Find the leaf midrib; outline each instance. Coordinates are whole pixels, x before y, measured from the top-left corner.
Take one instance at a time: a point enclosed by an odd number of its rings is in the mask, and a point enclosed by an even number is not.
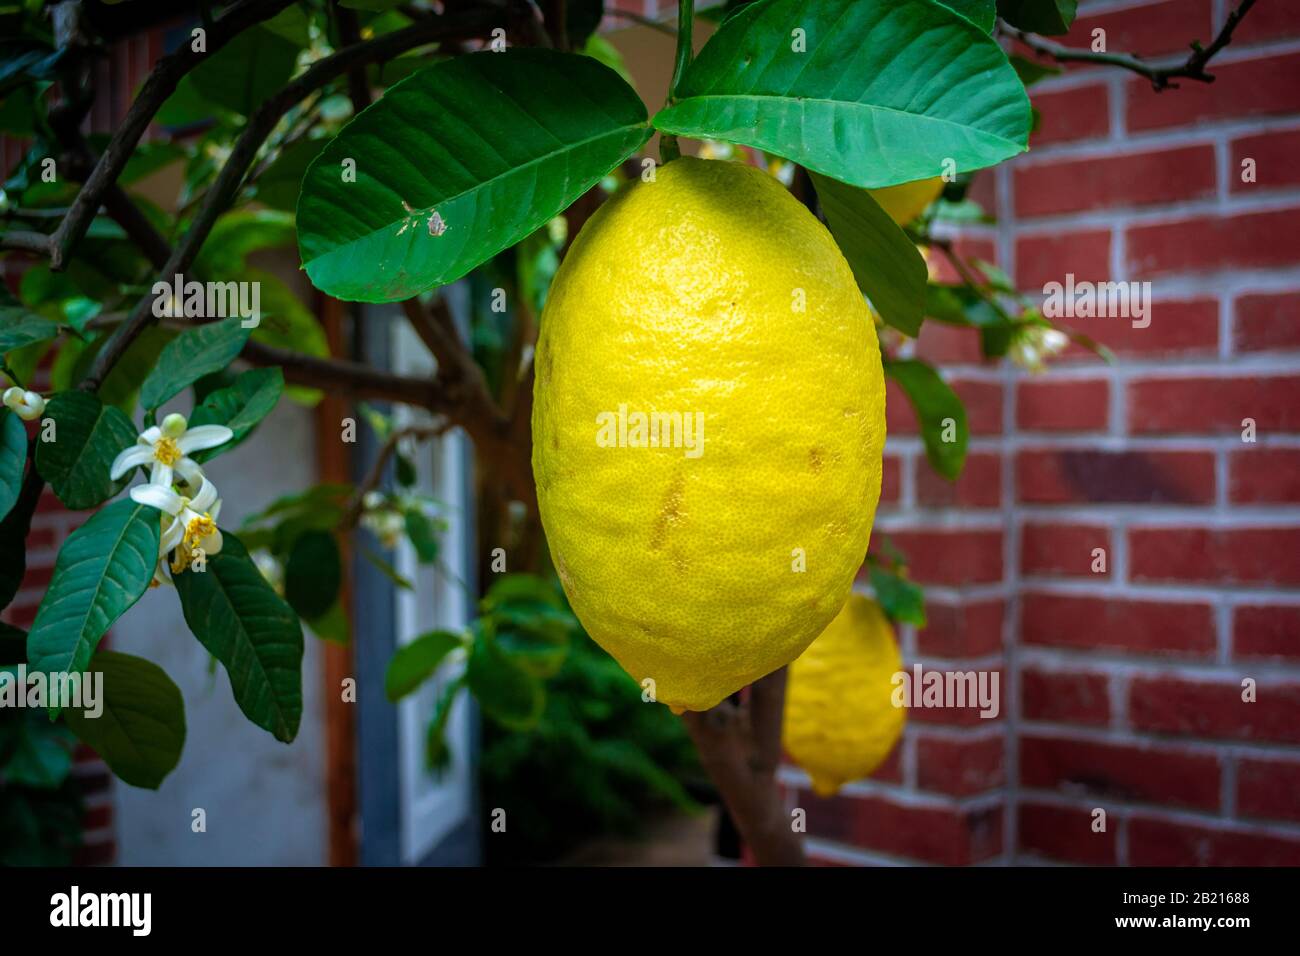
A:
[[[760,101],[781,100],[803,103],[816,103],[897,114],[925,122],[948,126],[965,131],[973,131],[1015,147],[1020,153],[1027,150],[1015,141],[977,126],[958,123],[954,121],[876,104],[783,94],[726,94],[700,94],[686,97],[659,115],[690,103],[705,100],[756,100]],[[674,130],[656,124],[656,128],[670,132]]]

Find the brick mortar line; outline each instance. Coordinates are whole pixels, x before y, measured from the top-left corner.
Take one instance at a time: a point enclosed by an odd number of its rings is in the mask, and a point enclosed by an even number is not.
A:
[[[1290,821],[1272,819],[1228,820],[1210,811],[1198,811],[1184,807],[1174,807],[1099,795],[1071,797],[1048,790],[1029,788],[1028,799],[1035,804],[1064,809],[1091,809],[1099,805],[1105,807],[1109,818],[1112,805],[1117,814],[1123,814],[1123,819],[1131,819],[1137,816],[1202,828],[1229,835],[1251,835],[1275,838],[1280,831],[1288,836],[1300,837],[1300,824]]]
[[[1177,225],[1187,219],[1225,219],[1242,214],[1265,213],[1300,213],[1300,187],[1288,185],[1268,190],[1268,194],[1261,196],[1239,193],[1226,201],[1212,195],[1204,197],[1146,204],[1120,205],[1098,209],[1085,209],[1030,216],[1019,220],[1017,238],[1032,239],[1058,235],[1062,232],[1121,230],[1163,225]],[[1124,275],[1123,268],[1114,271],[1116,275]],[[1294,264],[1280,268],[1296,268]]]
[[[1281,113],[1242,119],[1231,117],[1182,126],[1136,131],[1120,130],[1120,134],[1052,142],[1033,147],[1030,151],[1015,158],[1011,165],[1013,169],[1051,165],[1092,158],[1125,158],[1137,155],[1170,152],[1180,148],[1221,144],[1229,145],[1241,139],[1254,138],[1261,135],[1300,132],[1300,124],[1295,113]],[[970,228],[995,229],[997,224],[981,224]],[[1116,153],[1117,145],[1123,148]]]

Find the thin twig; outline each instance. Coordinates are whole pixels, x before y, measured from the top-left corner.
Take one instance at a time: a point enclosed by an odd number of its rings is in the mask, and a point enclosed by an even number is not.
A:
[[[428,440],[442,436],[453,426],[449,421],[433,425],[408,426],[394,430],[384,442],[366,475],[358,486],[340,523],[340,530],[347,532],[355,528],[364,510],[364,499],[367,493],[376,489],[382,480],[388,463],[396,452],[400,443],[405,439]]]
[[[102,202],[106,191],[115,183],[157,111],[173,92],[181,79],[207,57],[215,53],[240,32],[277,14],[291,4],[294,0],[239,0],[208,28],[205,37],[205,52],[195,52],[189,43],[160,61],[150,75],[73,202],[68,214],[49,240],[51,268],[57,271],[66,267],[71,249],[83,238]]]
[[[1181,62],[1162,65],[1152,64],[1133,54],[1096,52],[1089,50],[1069,47],[1014,27],[1002,20],[998,21],[998,32],[1018,40],[1037,53],[1063,63],[1076,62],[1115,66],[1138,74],[1150,80],[1155,91],[1179,87],[1173,80],[1181,78],[1206,83],[1214,83],[1214,75],[1204,71],[1210,60],[1230,42],[1233,31],[1254,4],[1256,0],[1242,0],[1241,5],[1229,15],[1220,31],[1208,47],[1201,47],[1196,41],[1191,44],[1191,53]]]

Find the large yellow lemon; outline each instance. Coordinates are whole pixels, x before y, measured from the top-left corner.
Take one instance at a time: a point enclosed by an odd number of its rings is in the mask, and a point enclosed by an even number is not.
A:
[[[893,676],[902,669],[902,660],[892,627],[877,603],[861,595],[853,594],[826,630],[789,667],[782,741],[787,752],[810,776],[815,792],[824,796],[834,794],[844,783],[864,777],[874,771],[891,751],[900,736],[905,720],[905,708],[893,706]]]
[[[580,232],[555,278],[540,322],[533,420],[533,465],[541,513],[553,561],[572,606],[588,632],[656,699],[677,709],[704,710],[796,657],[839,611],[866,551],[879,492],[885,427],[883,375],[875,332],[852,273],[827,230],[770,176],[736,163],[681,158],[607,201]]]

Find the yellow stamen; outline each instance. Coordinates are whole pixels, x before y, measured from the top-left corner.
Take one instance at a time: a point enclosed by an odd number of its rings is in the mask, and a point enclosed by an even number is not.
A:
[[[191,520],[185,530],[184,541],[192,547],[216,532],[216,525],[209,515],[205,514]]]
[[[154,444],[154,456],[156,460],[171,467],[184,456],[175,440],[169,437],[163,436]]]
[[[171,563],[171,569],[174,574],[179,574],[185,569],[189,560],[183,549],[178,547],[174,552]]]

